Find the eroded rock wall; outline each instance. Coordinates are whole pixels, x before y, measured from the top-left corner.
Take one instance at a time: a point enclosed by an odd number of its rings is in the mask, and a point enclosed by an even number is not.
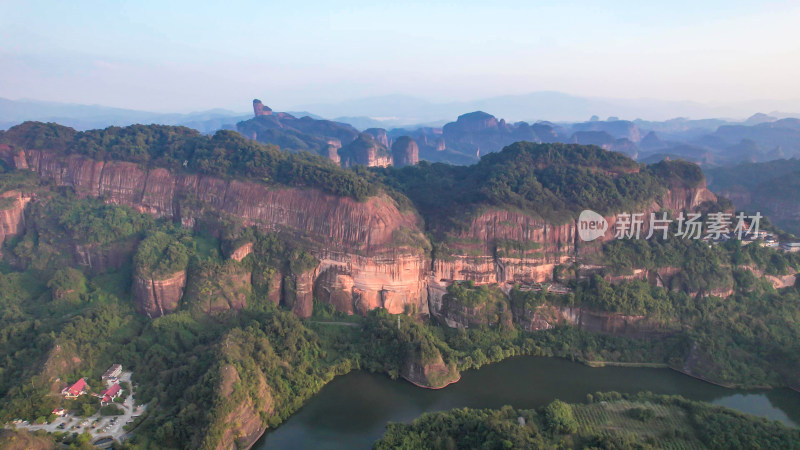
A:
[[[4,193],[0,194],[0,247],[4,243],[7,238],[19,235],[23,233],[25,228],[25,220],[24,211],[27,204],[31,201],[32,197],[24,194],[18,191],[9,191]],[[2,251],[0,248],[0,256]]]
[[[133,285],[134,303],[136,308],[140,313],[145,314],[152,318],[164,316],[166,314],[176,311],[182,298],[187,279],[185,269],[162,279],[153,279],[136,273],[133,278]]]
[[[477,215],[464,230],[449,233],[451,256],[431,261],[421,250],[395,244],[395,236],[400,232],[422,235],[419,219],[412,211],[400,211],[395,201],[385,194],[361,202],[325,193],[319,190],[269,186],[254,182],[230,180],[188,173],[172,173],[162,168],[147,169],[134,163],[95,161],[79,155],[66,156],[46,151],[18,151],[9,147],[0,156],[20,168],[27,167],[58,185],[73,187],[80,196],[99,196],[111,203],[123,204],[159,217],[168,217],[191,227],[207,208],[241,218],[244,225],[254,225],[302,240],[321,263],[314,271],[302,274],[276,274],[270,284],[270,301],[291,301],[291,308],[302,317],[310,316],[314,299],[332,304],[340,311],[362,314],[380,306],[394,313],[409,311],[425,314],[441,309],[441,298],[448,284],[458,280],[472,280],[479,284],[515,282],[539,282],[552,280],[555,265],[571,262],[576,253],[598,248],[578,242],[575,222],[553,224],[520,211],[490,210]],[[185,281],[185,273],[182,280],[133,280],[142,311],[154,317],[176,309]],[[695,189],[675,188],[658,201],[643,208],[645,213],[666,209],[694,209],[702,202],[716,199],[702,184]],[[510,241],[519,249],[501,252],[497,242]],[[233,257],[242,259],[250,250],[242,247]],[[292,299],[280,297],[293,288]],[[608,217],[609,229],[613,231],[614,217]],[[609,233],[602,240],[613,239],[613,233]],[[288,277],[293,286],[285,285]]]

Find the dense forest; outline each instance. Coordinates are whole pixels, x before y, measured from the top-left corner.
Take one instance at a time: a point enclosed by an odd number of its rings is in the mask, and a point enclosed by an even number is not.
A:
[[[137,125],[80,132],[52,123],[26,122],[5,131],[0,142],[24,149],[37,150],[53,150],[68,154],[81,154],[97,160],[109,160],[128,161],[154,167],[164,167],[174,171],[188,170],[215,176],[246,178],[270,184],[314,187],[333,194],[352,197],[361,200],[376,193],[376,187],[352,171],[344,170],[322,157],[308,153],[286,153],[274,146],[261,144],[247,139],[233,131],[221,130],[209,138],[194,130],[184,127],[157,125]]]
[[[529,212],[556,223],[562,223],[575,218],[584,209],[589,208],[602,214],[634,210],[664,193],[666,187],[675,185],[694,187],[703,180],[702,171],[695,165],[679,161],[663,161],[651,166],[640,167],[637,163],[620,153],[608,152],[598,147],[561,144],[535,144],[518,141],[499,152],[486,155],[476,164],[469,166],[454,166],[423,161],[416,165],[399,169],[390,168],[372,169],[377,180],[409,197],[426,220],[431,232],[461,226],[463,221],[482,208],[491,207],[505,207]]]
[[[468,449],[477,448],[492,449],[579,448],[608,449],[687,448],[727,449],[736,448],[794,448],[800,445],[800,431],[772,422],[743,415],[727,409],[687,400],[677,396],[661,396],[644,393],[632,396],[610,392],[591,394],[585,404],[569,404],[556,400],[540,410],[521,410],[508,406],[496,410],[463,408],[446,412],[428,413],[408,424],[389,424],[383,437],[373,445],[375,449],[419,448],[442,449]]]

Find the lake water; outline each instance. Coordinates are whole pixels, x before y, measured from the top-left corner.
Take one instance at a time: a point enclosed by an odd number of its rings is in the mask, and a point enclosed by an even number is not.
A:
[[[498,408],[507,404],[519,408],[539,408],[557,398],[569,402],[584,402],[587,394],[599,391],[614,391],[630,393],[646,391],[663,394],[678,394],[690,399],[705,401],[776,420],[795,427],[800,421],[800,393],[785,389],[766,391],[742,391],[727,389],[703,382],[668,369],[630,368],[615,367],[593,368],[557,358],[520,357],[510,359],[475,370],[464,372],[460,381],[441,390],[420,389],[402,380],[393,381],[383,375],[354,372],[337,378],[327,385],[300,410],[277,429],[264,435],[254,448],[267,449],[368,449],[383,433],[387,422],[409,422],[424,413],[463,407],[482,408]]]

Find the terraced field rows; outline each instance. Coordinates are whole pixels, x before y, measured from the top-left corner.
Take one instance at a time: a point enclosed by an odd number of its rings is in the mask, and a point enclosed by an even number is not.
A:
[[[650,403],[634,403],[624,400],[594,403],[586,405],[579,405],[574,408],[574,414],[580,425],[593,433],[604,432],[618,432],[635,435],[640,442],[649,438],[652,443],[660,448],[673,449],[701,449],[705,448],[695,435],[693,430],[689,423],[685,412],[679,406],[668,406]],[[653,411],[653,418],[645,421],[633,417],[631,410],[644,408]],[[677,430],[677,433],[669,430]]]

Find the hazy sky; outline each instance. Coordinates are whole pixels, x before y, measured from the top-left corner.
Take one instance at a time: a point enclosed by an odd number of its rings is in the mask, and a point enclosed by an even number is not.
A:
[[[390,94],[408,94],[434,101],[467,100],[498,95],[550,90],[597,97],[650,98],[724,103],[757,99],[800,99],[800,4],[793,2],[695,0],[662,2],[632,1],[503,1],[416,2],[398,1],[214,1],[0,0],[0,97],[100,104],[145,110],[185,112],[216,107],[245,111],[254,96],[281,110],[304,104]]]

